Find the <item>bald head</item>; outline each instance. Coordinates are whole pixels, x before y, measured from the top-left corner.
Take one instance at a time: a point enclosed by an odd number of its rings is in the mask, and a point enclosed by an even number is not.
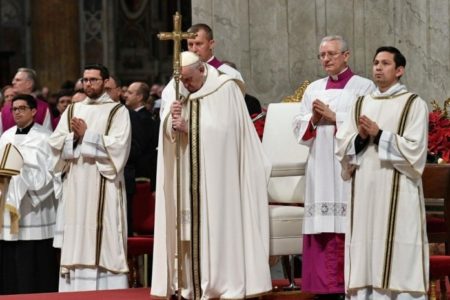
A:
[[[132,82],[134,83],[130,84],[125,94],[125,104],[128,108],[132,109],[136,109],[142,106],[144,106],[150,94],[150,89],[148,85],[146,83],[142,82]]]

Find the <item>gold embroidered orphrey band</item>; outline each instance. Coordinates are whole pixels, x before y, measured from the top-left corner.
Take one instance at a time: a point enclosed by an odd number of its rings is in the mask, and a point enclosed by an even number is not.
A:
[[[100,174],[100,181],[99,200],[97,212],[97,226],[96,249],[96,254],[95,265],[99,267],[102,245],[102,237],[103,229],[104,211],[105,201],[106,179],[104,176]],[[123,105],[119,103],[112,108],[109,114],[107,122],[105,131],[105,135],[108,135],[111,128],[113,118],[119,109]],[[122,191],[120,189],[120,195],[122,195]]]
[[[190,111],[191,127],[189,132],[190,136],[190,151],[191,173],[191,219],[191,242],[192,264],[193,291],[194,292],[193,299],[201,299],[202,290],[201,289],[200,242],[200,196],[200,129],[199,125],[200,115],[200,102],[198,98],[190,102]]]
[[[393,181],[392,185],[390,207],[389,211],[387,235],[387,241],[385,251],[383,274],[382,288],[387,289],[389,288],[390,275],[393,255],[393,243],[396,220],[397,207],[399,190],[400,190],[400,172],[394,169]],[[418,96],[415,94],[411,94],[406,102],[402,112],[397,131],[398,135],[403,136],[408,115],[413,102]],[[356,100],[354,118],[355,124],[358,124],[362,109],[363,103],[365,97],[361,96]],[[353,236],[354,200],[354,196],[355,176],[353,176],[351,198],[351,209],[350,222],[351,226],[350,231]],[[403,93],[387,97],[379,97],[376,99],[392,99],[404,95],[409,92]]]
[[[393,183],[392,186],[390,206],[389,212],[387,240],[385,252],[385,261],[383,271],[383,277],[382,288],[388,289],[390,280],[391,271],[393,255],[395,224],[396,226],[396,218],[398,205],[398,201],[400,186],[400,172],[396,169],[394,169]],[[414,101],[418,96],[415,94],[411,94],[407,100],[403,109],[399,123],[397,133],[399,136],[403,136],[406,125],[406,121],[412,105]]]
[[[106,178],[100,174],[100,179],[99,188],[100,186],[99,195],[99,201],[97,209],[97,220],[96,239],[95,262],[95,266],[99,266],[102,242],[103,223],[104,211],[105,200]],[[105,135],[108,135],[111,127],[113,118],[117,112],[123,105],[119,103],[112,108],[110,112],[108,117],[105,131]],[[68,129],[70,133],[72,131],[71,122],[72,117],[73,119],[73,112],[75,104],[71,104],[68,108],[67,120],[68,124]],[[119,194],[122,194],[121,190]]]

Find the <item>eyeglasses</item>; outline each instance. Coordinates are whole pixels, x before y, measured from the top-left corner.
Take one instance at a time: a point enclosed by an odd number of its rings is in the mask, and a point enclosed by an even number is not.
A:
[[[19,106],[17,107],[11,107],[11,112],[16,113],[17,111],[22,113],[24,112],[28,109],[30,109],[30,107],[28,106]]]
[[[341,54],[345,53],[347,51],[343,51],[339,52],[323,52],[318,54],[317,57],[318,59],[323,60],[328,56],[330,58],[334,58]]]
[[[83,84],[87,84],[88,82],[92,85],[96,84],[96,83],[104,80],[101,78],[82,78],[81,81]]]

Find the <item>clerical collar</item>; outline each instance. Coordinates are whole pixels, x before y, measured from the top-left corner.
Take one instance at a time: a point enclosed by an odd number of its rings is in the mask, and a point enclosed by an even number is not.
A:
[[[21,128],[17,127],[16,134],[28,134],[32,127],[33,127],[34,123],[35,122],[31,122],[27,127]]]
[[[224,65],[222,64],[224,63],[219,60],[214,56],[213,56],[206,62],[210,65],[217,69],[222,65]]]
[[[330,75],[327,82],[326,89],[343,89],[347,83],[351,78],[354,74],[353,73],[349,67],[347,67],[347,68],[337,75]]]

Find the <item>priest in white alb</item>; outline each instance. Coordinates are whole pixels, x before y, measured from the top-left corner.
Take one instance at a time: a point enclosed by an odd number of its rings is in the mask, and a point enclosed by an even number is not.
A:
[[[346,292],[349,299],[427,299],[429,272],[429,253],[426,229],[425,210],[421,178],[426,163],[428,114],[427,104],[418,96],[408,91],[399,81],[405,70],[406,59],[396,47],[379,47],[376,52],[373,62],[373,76],[378,88],[371,94],[358,99],[348,117],[337,133],[337,154],[343,165],[343,178],[352,183],[353,191],[348,207],[348,220],[346,232],[345,265]]]
[[[350,196],[350,185],[340,178],[341,168],[339,161],[335,155],[335,134],[348,114],[351,107],[358,96],[367,94],[374,89],[374,84],[369,80],[354,74],[348,65],[350,54],[346,41],[340,36],[328,36],[323,38],[320,44],[318,58],[328,76],[313,82],[306,88],[300,107],[300,111],[293,123],[294,134],[298,142],[309,147],[309,156],[307,164],[306,176],[305,215],[303,229],[302,290],[317,294],[344,294],[344,236],[347,205],[347,200]]]
[[[155,238],[151,292],[153,297],[171,297],[178,288],[176,252],[180,254],[182,261],[182,296],[186,299],[241,299],[259,296],[272,290],[269,266],[269,235],[267,187],[270,165],[263,152],[261,144],[248,114],[243,95],[236,82],[229,76],[218,72],[214,67],[202,62],[196,54],[186,51],[181,54],[182,102],[171,99],[162,115],[158,157],[156,197]],[[180,138],[181,200],[181,249],[176,249],[177,242],[176,221],[177,212],[176,201],[176,137],[179,133]]]

